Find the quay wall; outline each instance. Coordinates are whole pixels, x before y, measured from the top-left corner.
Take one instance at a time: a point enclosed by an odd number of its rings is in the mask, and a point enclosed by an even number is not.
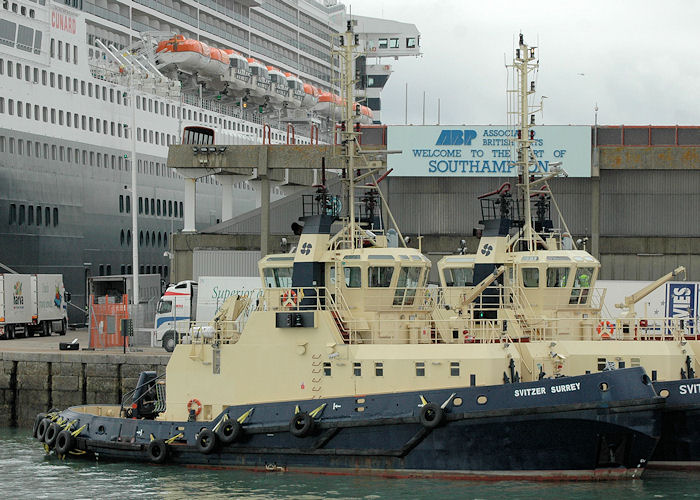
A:
[[[140,371],[152,370],[163,375],[169,357],[161,355],[144,355],[83,352],[66,353],[16,352],[0,352],[0,427],[31,427],[37,413],[53,408],[62,409],[69,406],[94,403],[119,404],[123,396],[135,388]]]

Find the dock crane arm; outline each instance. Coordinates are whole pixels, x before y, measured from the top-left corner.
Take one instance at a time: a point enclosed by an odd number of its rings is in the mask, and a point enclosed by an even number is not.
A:
[[[627,318],[632,318],[636,316],[634,309],[635,304],[664,284],[682,274],[685,280],[686,274],[686,270],[684,266],[680,266],[671,272],[661,277],[652,283],[646,286],[630,296],[625,297],[624,302],[619,304],[616,304],[615,307],[621,309],[627,309],[623,316]]]

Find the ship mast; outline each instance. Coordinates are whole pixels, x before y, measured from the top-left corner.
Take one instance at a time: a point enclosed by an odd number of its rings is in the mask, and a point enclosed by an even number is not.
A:
[[[515,138],[517,155],[515,164],[518,170],[518,185],[522,190],[524,214],[525,219],[522,231],[529,252],[537,248],[536,242],[539,238],[532,226],[530,199],[530,175],[535,169],[531,167],[536,164],[531,148],[534,137],[534,131],[532,127],[534,123],[534,114],[540,107],[531,107],[528,103],[529,96],[535,93],[535,84],[534,80],[528,85],[529,75],[537,70],[538,64],[535,55],[535,47],[529,47],[524,41],[522,32],[519,36],[519,46],[516,50],[512,66],[516,73],[517,89],[510,91],[516,93],[516,111],[508,112],[517,116],[517,129]],[[528,119],[530,114],[531,120]]]
[[[354,112],[353,108],[354,102],[354,67],[355,51],[358,41],[353,32],[353,25],[356,21],[348,20],[346,32],[340,38],[340,47],[339,54],[342,59],[341,86],[344,100],[343,119],[343,126],[341,132],[341,144],[342,152],[340,156],[344,156],[347,167],[347,177],[349,197],[349,221],[348,230],[351,249],[355,249],[357,235],[355,205],[354,199],[355,181],[356,138],[358,134],[354,128]]]

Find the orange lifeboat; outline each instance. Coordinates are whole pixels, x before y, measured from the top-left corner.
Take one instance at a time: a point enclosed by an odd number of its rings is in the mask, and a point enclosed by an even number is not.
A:
[[[344,100],[339,96],[333,93],[322,91],[319,96],[317,104],[311,109],[322,116],[336,120],[341,120],[343,113]]]
[[[320,92],[317,88],[312,85],[307,83],[303,83],[303,87],[304,95],[301,105],[302,109],[310,109],[314,108],[317,103],[319,98]]]
[[[222,49],[212,48],[200,41],[185,38],[181,35],[177,35],[171,39],[159,42],[156,50],[157,54],[156,62],[159,69],[173,66],[186,73],[196,73],[209,77],[220,77],[225,74],[229,65],[229,57]]]

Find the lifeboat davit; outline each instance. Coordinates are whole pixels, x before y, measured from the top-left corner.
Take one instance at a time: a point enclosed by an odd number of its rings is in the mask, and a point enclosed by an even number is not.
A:
[[[318,99],[320,95],[320,91],[312,85],[307,83],[303,83],[303,89],[304,95],[301,104],[301,109],[313,109],[316,105],[318,103]]]
[[[266,67],[260,62],[253,58],[248,58],[247,61],[249,65],[252,80],[247,95],[247,100],[255,104],[267,104],[270,94],[271,83],[269,77],[269,73]]]
[[[289,100],[289,91],[287,79],[283,73],[277,68],[273,66],[267,66],[268,73],[271,85],[269,103],[273,109],[277,110],[281,109],[285,102]]]
[[[156,62],[158,68],[162,69],[174,66],[180,71],[191,74],[195,73],[210,78],[220,78],[225,75],[229,66],[229,56],[221,49],[211,47],[200,41],[185,38],[181,34],[159,43],[156,50],[157,55]]]
[[[284,74],[285,76],[289,90],[289,94],[287,100],[285,100],[285,107],[292,109],[299,109],[302,105],[305,96],[304,87],[305,84],[296,76],[288,72]]]
[[[342,119],[343,112],[344,100],[339,96],[330,92],[321,91],[320,95],[319,95],[317,104],[311,110],[316,112],[321,116],[329,118],[337,121]]]
[[[229,65],[227,74],[224,78],[226,82],[226,86],[225,93],[230,96],[236,98],[245,96],[251,88],[251,73],[247,59],[243,55],[232,49],[223,49],[223,52],[229,56]]]

